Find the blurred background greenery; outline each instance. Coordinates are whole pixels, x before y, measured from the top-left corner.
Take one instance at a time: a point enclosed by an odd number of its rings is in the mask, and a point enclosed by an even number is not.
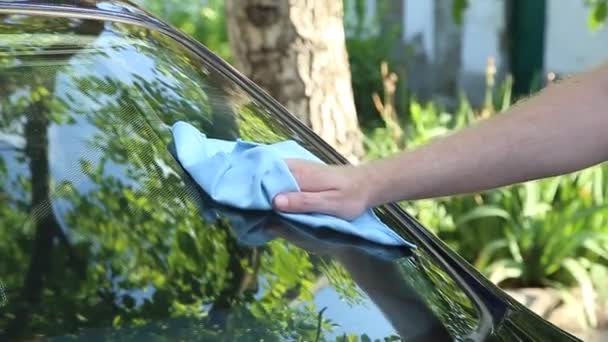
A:
[[[597,327],[601,305],[608,297],[608,206],[608,166],[597,166],[574,174],[510,187],[481,194],[401,204],[426,226],[493,281],[505,288],[547,287],[559,289],[564,301],[573,300],[571,288],[579,289],[583,300],[578,300],[584,323]],[[543,65],[546,52],[547,22],[557,20],[549,15],[547,1],[510,1],[506,12],[504,33],[498,39],[498,56],[483,56],[488,64],[476,66],[483,71],[482,87],[469,86],[461,81],[452,94],[435,94],[433,88],[421,89],[420,75],[415,75],[415,69],[422,69],[416,55],[416,42],[405,41],[403,15],[398,15],[398,20],[390,19],[395,9],[385,1],[345,0],[345,27],[354,96],[359,122],[364,134],[365,160],[379,158],[423,144],[436,137],[449,133],[508,110],[514,101],[538,90],[562,76]],[[228,61],[233,62],[227,31],[224,1],[139,0],[141,5],[199,41]],[[586,17],[581,24],[589,35],[606,34],[603,24],[606,18],[608,0],[589,0],[584,2]],[[458,0],[449,2],[453,23],[461,28],[476,17],[468,14],[475,0]],[[504,55],[511,63],[503,63]]]

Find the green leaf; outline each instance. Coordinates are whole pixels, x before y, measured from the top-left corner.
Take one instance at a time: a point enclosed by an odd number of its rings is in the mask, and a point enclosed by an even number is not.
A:
[[[608,1],[604,0],[595,3],[592,8],[591,12],[588,18],[588,26],[593,32],[603,25],[607,17],[608,13]]]
[[[91,175],[93,172],[93,167],[91,162],[87,160],[81,159],[80,161],[80,165],[83,172],[84,173],[88,175]]]
[[[507,230],[506,233],[508,244],[508,248],[512,257],[516,263],[523,263],[524,258],[523,257],[520,246],[520,242],[521,244],[523,239],[522,239],[517,235],[513,234],[511,231]],[[525,243],[525,240],[522,242]]]
[[[468,7],[468,0],[454,0],[453,3],[452,11],[453,17],[455,22],[460,25],[463,21],[464,12]]]
[[[576,213],[563,222],[562,225],[564,227],[567,225],[575,223],[580,220],[588,218],[597,214],[604,215],[608,214],[608,205],[598,205],[600,206],[595,206],[587,209],[581,210]]]
[[[112,323],[113,327],[120,327],[121,323],[121,317],[122,316],[119,315],[115,316]]]
[[[191,235],[184,231],[179,231],[177,237],[178,245],[181,250],[187,255],[194,260],[198,260],[199,256],[195,241]]]
[[[504,239],[497,239],[484,246],[479,254],[475,263],[475,267],[483,271],[491,259],[494,254],[498,251],[504,248],[508,247],[508,242]]]
[[[563,264],[565,268],[579,284],[582,293],[583,305],[589,324],[593,327],[597,326],[597,321],[595,303],[594,304],[595,292],[594,287],[590,276],[588,272],[582,264],[583,259],[575,259],[569,258],[564,261]]]
[[[604,169],[600,168],[593,169],[593,178],[594,176],[593,183],[593,195],[595,203],[600,205],[604,204],[604,188],[605,190],[604,181]]]
[[[491,264],[488,268],[488,274],[489,278],[493,283],[498,284],[508,279],[519,278],[523,275],[523,268],[521,264],[509,259],[501,259]]]
[[[606,238],[607,233],[599,233],[599,235],[592,236],[594,237],[583,242],[583,244],[586,249],[594,253],[599,257],[608,260],[608,238]]]
[[[496,206],[479,206],[460,217],[456,221],[456,226],[462,225],[470,221],[486,218],[494,217],[497,218],[502,218],[508,221],[512,221],[511,215],[503,209]]]

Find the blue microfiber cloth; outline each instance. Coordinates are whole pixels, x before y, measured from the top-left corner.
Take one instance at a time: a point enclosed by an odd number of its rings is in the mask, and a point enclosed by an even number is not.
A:
[[[412,249],[401,246],[392,246],[374,243],[350,234],[346,234],[327,228],[314,228],[283,218],[271,211],[252,211],[229,208],[208,200],[204,204],[207,222],[214,223],[221,219],[227,219],[231,230],[239,244],[251,247],[260,247],[277,238],[281,238],[311,253],[334,256],[346,251],[353,253],[364,254],[387,261],[391,261],[412,256]]]
[[[300,191],[296,181],[283,159],[300,159],[321,162],[318,158],[295,142],[290,140],[268,145],[246,142],[241,140],[229,141],[208,138],[191,125],[184,122],[178,122],[173,125],[172,130],[177,157],[181,164],[199,186],[214,200],[227,206],[250,210],[273,210],[272,201],[278,193]],[[355,235],[373,242],[389,245],[416,247],[403,239],[379,220],[372,210],[368,210],[362,215],[350,222],[333,216],[316,213],[297,214],[278,212],[283,217],[308,226],[330,228],[340,232]]]

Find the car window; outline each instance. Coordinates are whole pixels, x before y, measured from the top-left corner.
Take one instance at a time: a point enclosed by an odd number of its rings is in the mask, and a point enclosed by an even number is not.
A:
[[[172,155],[170,125],[179,120],[187,121],[211,137],[233,140],[237,138],[265,143],[294,139],[323,159],[323,151],[291,129],[286,122],[174,40],[161,33],[132,24],[47,16],[1,15],[0,20],[0,264],[0,335],[12,339],[28,339],[42,336],[119,339],[164,338],[240,340],[291,340],[377,339],[462,337],[474,331],[480,322],[476,307],[446,270],[436,265],[424,249],[406,250],[378,246],[332,232],[316,231],[287,222],[269,213],[239,212],[213,204],[191,181]],[[409,241],[416,238],[400,231]]]

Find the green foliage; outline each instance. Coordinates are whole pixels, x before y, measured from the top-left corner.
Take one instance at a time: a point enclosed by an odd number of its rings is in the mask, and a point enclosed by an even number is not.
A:
[[[378,72],[380,64],[385,61],[392,65],[402,62],[391,59],[391,51],[401,43],[400,30],[398,26],[389,29],[385,32],[379,33],[379,21],[386,10],[380,5],[375,17],[371,19],[372,26],[370,27],[365,15],[365,1],[358,0],[345,1],[345,8],[348,12],[349,5],[354,7],[355,17],[345,16],[345,29],[347,33],[346,43],[351,71],[351,80],[359,122],[364,127],[375,127],[381,124],[381,120],[377,113],[372,100],[372,93],[382,93],[383,85],[381,76]]]
[[[319,269],[321,270],[338,294],[341,300],[350,304],[355,305],[363,303],[364,299],[362,295],[358,290],[356,285],[353,280],[349,277],[346,269],[341,264],[331,260],[327,261],[321,260],[319,264]]]
[[[453,0],[452,5],[452,12],[454,19],[455,23],[462,24],[463,20],[464,12],[469,5],[469,1],[467,0]]]
[[[601,27],[605,22],[607,18],[608,14],[608,0],[588,0],[588,5],[590,8],[590,12],[588,18],[588,25],[591,30],[594,31]]]
[[[347,47],[349,54],[349,61],[351,68],[351,73],[353,93],[360,123],[363,127],[372,127],[377,126],[382,122],[377,113],[372,100],[372,94],[382,92],[382,80],[378,72],[378,67],[386,58],[392,45],[390,37],[371,37],[373,38],[347,39]]]
[[[231,55],[228,39],[225,11],[225,1],[221,0],[195,1],[167,0],[137,0],[136,2],[141,6],[200,42],[222,58],[230,61]]]
[[[595,298],[603,294],[604,299],[608,298],[603,290],[608,279],[608,196],[608,166],[598,166],[573,174],[514,186],[480,194],[407,203],[401,203],[406,209],[494,282],[505,287],[528,287],[541,286],[568,287],[577,286],[584,290],[585,298]],[[403,141],[395,141],[387,128],[377,128],[370,133],[365,141],[369,159],[383,157],[399,151],[401,145],[411,149],[435,138],[465,127],[492,115],[509,115],[505,114],[491,114],[508,109],[510,99],[509,79],[505,85],[499,89],[498,100],[490,99],[491,106],[475,112],[463,96],[459,109],[454,113],[446,113],[433,103],[422,104],[415,101],[411,101],[408,122],[403,128],[405,133]],[[596,323],[592,299],[583,303],[588,323]]]

